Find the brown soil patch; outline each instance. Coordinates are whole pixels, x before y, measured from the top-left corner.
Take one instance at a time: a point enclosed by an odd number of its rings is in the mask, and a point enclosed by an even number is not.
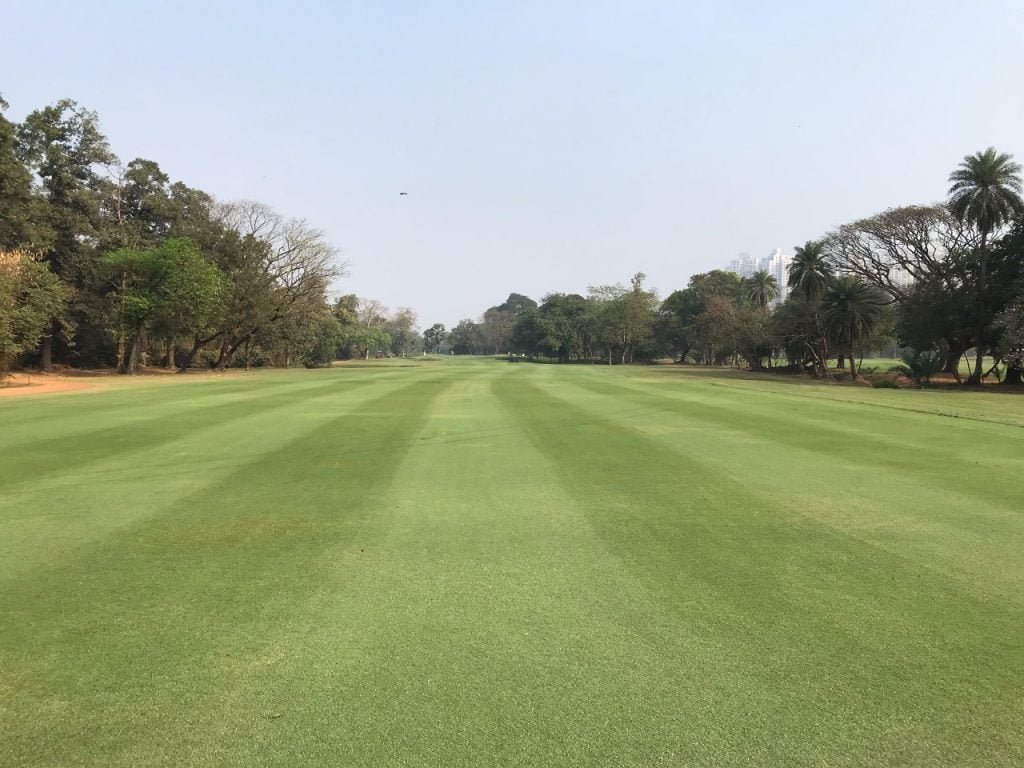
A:
[[[0,397],[55,393],[79,390],[90,387],[87,382],[70,380],[62,377],[39,375],[13,374],[0,385]]]

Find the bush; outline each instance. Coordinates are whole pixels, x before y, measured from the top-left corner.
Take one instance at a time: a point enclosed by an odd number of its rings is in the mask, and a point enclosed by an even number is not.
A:
[[[927,351],[910,353],[906,351],[902,356],[903,364],[890,368],[890,372],[903,375],[911,379],[917,387],[929,387],[931,377],[942,369],[942,358],[933,351]]]
[[[872,387],[882,389],[898,389],[899,386],[895,379],[884,378],[872,382]]]

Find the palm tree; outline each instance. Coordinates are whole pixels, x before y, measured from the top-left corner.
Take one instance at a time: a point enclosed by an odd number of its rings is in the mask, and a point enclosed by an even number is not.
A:
[[[977,323],[975,331],[976,363],[970,379],[971,383],[981,383],[984,348],[982,338],[985,328],[985,297],[987,285],[987,249],[989,236],[1004,226],[1024,210],[1022,198],[1021,164],[1014,162],[1012,155],[997,152],[992,146],[984,151],[966,156],[958,167],[950,174],[949,205],[953,214],[976,229],[980,236],[980,248],[978,254],[978,276],[976,298]]]
[[[831,268],[824,255],[824,243],[820,241],[807,241],[804,246],[796,246],[794,256],[789,264],[787,284],[796,293],[804,297],[812,308],[812,315],[818,331],[819,341],[811,348],[815,358],[818,374],[828,378],[828,343],[826,335],[822,329],[818,304],[821,296],[831,279]]]
[[[820,298],[828,283],[831,276],[831,269],[824,254],[824,244],[820,241],[809,241],[803,246],[795,246],[795,254],[788,268],[788,284],[790,288],[798,292],[806,298],[813,300]]]
[[[774,276],[763,270],[755,272],[746,282],[747,296],[753,305],[764,310],[778,295],[778,284]]]
[[[855,349],[863,342],[870,338],[883,314],[886,303],[885,298],[877,289],[852,275],[843,275],[831,281],[821,296],[821,313],[824,330],[835,342],[839,350],[844,351],[849,355],[851,378],[860,379],[856,364]]]

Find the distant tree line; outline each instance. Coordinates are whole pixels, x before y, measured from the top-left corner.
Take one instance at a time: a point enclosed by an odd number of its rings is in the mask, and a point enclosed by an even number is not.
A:
[[[367,350],[410,351],[418,341],[414,315],[407,309],[385,317],[381,306],[348,296],[331,305],[326,298],[330,282],[343,273],[343,265],[322,232],[302,219],[287,217],[254,200],[223,204],[205,192],[169,178],[156,161],[138,158],[123,164],[109,147],[95,113],[68,99],[32,112],[19,124],[2,116],[7,105],[0,99],[0,376],[17,360],[49,369],[56,363],[78,366],[113,366],[132,374],[143,364],[170,368],[323,364],[339,356],[367,355]]]
[[[991,148],[968,157],[951,173],[949,198],[946,203],[895,208],[839,227],[820,238],[797,247],[787,275],[788,298],[773,310],[780,287],[769,273],[759,272],[748,278],[717,270],[692,276],[688,284],[659,303],[655,294],[644,288],[644,274],[635,275],[629,286],[592,286],[586,295],[553,293],[536,302],[515,292],[502,304],[487,309],[478,321],[462,320],[447,337],[455,354],[518,353],[566,361],[598,361],[616,364],[670,357],[680,362],[710,365],[745,365],[756,371],[776,367],[826,377],[835,375],[830,359],[852,378],[861,379],[858,361],[872,352],[897,346],[905,350],[907,370],[926,376],[929,370],[948,372],[959,380],[961,361],[967,360],[972,384],[1001,368],[1006,383],[1020,384],[1024,351],[1024,204],[1021,199],[1021,167],[1012,158]]]

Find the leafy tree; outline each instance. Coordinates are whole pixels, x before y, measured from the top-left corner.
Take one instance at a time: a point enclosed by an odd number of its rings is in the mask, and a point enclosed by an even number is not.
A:
[[[537,351],[557,357],[561,363],[568,362],[571,358],[590,355],[592,339],[591,307],[587,299],[577,294],[552,293],[545,296],[541,305],[533,315],[536,328]]]
[[[619,285],[591,287],[591,300],[595,305],[594,322],[594,339],[607,348],[609,365],[617,358],[621,364],[631,362],[633,349],[636,345],[650,338],[657,318],[658,296],[642,287],[646,276],[642,273],[636,273],[631,280],[631,286],[629,290]]]
[[[1001,333],[999,344],[999,351],[1007,367],[1003,383],[1011,385],[1022,385],[1022,372],[1024,372],[1024,295],[1000,314],[997,325]]]
[[[207,326],[217,311],[224,292],[224,277],[218,268],[206,260],[191,241],[184,239],[171,239],[149,250],[120,249],[105,255],[102,260],[105,272],[112,287],[111,317],[115,331],[132,342],[126,356],[119,360],[119,371],[131,374],[136,372],[141,347],[148,335],[173,338],[198,332]]]
[[[893,209],[839,227],[825,239],[826,252],[830,263],[840,270],[857,276],[875,286],[901,305],[909,301],[916,306],[915,317],[901,310],[905,324],[916,326],[915,337],[927,325],[942,335],[925,344],[914,344],[915,348],[941,348],[947,371],[956,374],[960,356],[972,343],[975,323],[970,310],[973,302],[971,285],[976,271],[974,267],[978,239],[974,231],[954,216],[946,206],[907,206]],[[934,302],[930,307],[914,299],[922,297],[921,286],[927,286],[926,291]],[[963,302],[963,310],[953,306]],[[926,319],[921,313],[936,316]]]
[[[998,152],[990,147],[983,152],[965,156],[960,165],[950,174],[950,208],[956,217],[973,226],[981,236],[977,259],[976,304],[977,317],[975,331],[976,362],[971,378],[972,383],[981,383],[984,351],[983,338],[985,334],[986,317],[988,241],[992,234],[1010,223],[1013,217],[1024,212],[1024,202],[1022,198],[1021,165],[1013,161],[1012,155]]]
[[[448,340],[454,354],[461,355],[475,354],[481,346],[481,336],[479,326],[470,319],[463,319],[451,331],[448,336]]]
[[[538,306],[536,302],[530,298],[524,295],[516,293],[510,293],[505,302],[497,307],[497,309],[509,312],[514,316],[517,317],[524,312],[537,308]]]
[[[229,240],[232,247],[225,250],[220,265],[231,281],[232,293],[216,333],[203,339],[197,338],[192,350],[218,338],[221,344],[216,366],[223,369],[235,352],[268,326],[285,320],[293,306],[322,300],[332,279],[340,275],[344,268],[336,261],[336,251],[325,239],[322,233],[303,220],[286,218],[261,203],[246,201],[224,207],[220,214],[224,224],[238,236]]]
[[[825,364],[825,350],[822,340],[823,336],[818,315],[818,303],[796,294],[791,296],[772,314],[769,330],[773,346],[782,350],[792,368],[802,371],[811,365],[818,374]]]
[[[497,354],[503,350],[508,351],[512,337],[513,329],[516,319],[516,314],[512,311],[495,305],[484,312],[480,326],[482,339],[487,348]]]
[[[417,322],[417,316],[411,308],[401,307],[392,315],[388,319],[384,327],[391,339],[391,352],[396,355],[403,356],[411,353],[415,347],[418,339]]]
[[[9,105],[0,97],[0,251],[6,251],[38,245],[34,220],[38,216],[31,188],[31,174],[18,157],[17,126],[6,119],[2,113]]]
[[[66,288],[60,279],[42,262],[23,251],[0,252],[0,380],[7,375],[12,364],[19,355],[34,348],[55,319],[61,315],[66,297]]]
[[[319,367],[330,366],[337,356],[337,352],[344,340],[344,332],[341,325],[335,317],[328,313],[324,313],[319,323],[314,328],[310,345],[304,356],[307,367]]]
[[[857,368],[856,349],[871,337],[881,321],[886,304],[885,296],[874,287],[852,275],[843,275],[830,282],[821,297],[821,317],[826,332],[840,351],[844,351],[849,355],[851,378],[856,380],[860,378]]]
[[[70,308],[72,325],[78,326],[78,335],[102,324],[98,286],[100,269],[95,247],[100,231],[100,190],[102,183],[100,168],[117,161],[99,127],[96,114],[67,99],[28,114],[17,130],[19,158],[37,175],[41,189],[40,228],[48,234],[38,242],[48,265],[72,288]],[[43,369],[50,369],[53,332],[42,337],[41,358]]]
[[[702,310],[703,303],[697,291],[692,285],[693,279],[690,286],[685,289],[675,291],[664,300],[660,308],[660,315],[655,332],[663,348],[671,355],[679,358],[679,362],[685,363],[694,341],[693,326],[694,320]]]
[[[444,325],[440,323],[436,323],[429,328],[423,333],[424,341],[424,348],[435,353],[439,352],[439,347],[445,340],[447,336],[446,330]]]

